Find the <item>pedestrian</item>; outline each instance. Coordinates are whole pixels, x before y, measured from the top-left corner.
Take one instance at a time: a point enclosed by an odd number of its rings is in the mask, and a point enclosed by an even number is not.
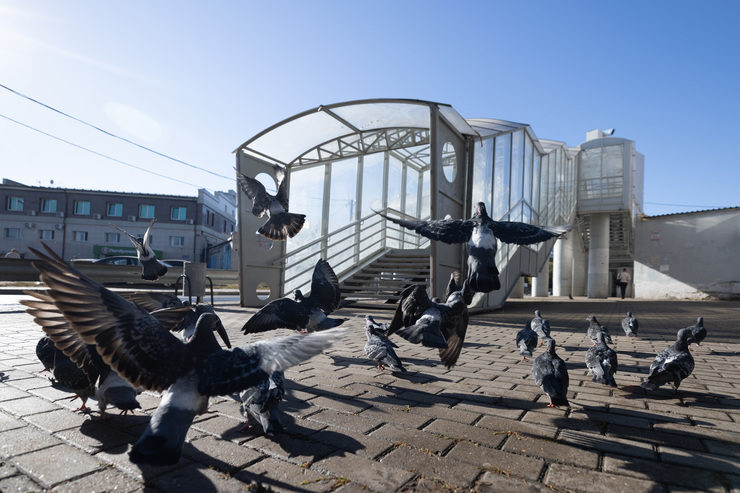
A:
[[[621,298],[624,299],[625,297],[627,287],[631,280],[631,277],[629,273],[626,268],[623,268],[622,271],[617,274],[617,283],[620,289],[621,293]]]

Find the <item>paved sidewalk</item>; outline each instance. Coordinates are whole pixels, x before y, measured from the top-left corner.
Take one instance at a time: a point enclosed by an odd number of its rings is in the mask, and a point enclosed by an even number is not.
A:
[[[364,356],[364,310],[341,310],[353,335],[327,352],[287,372],[289,392],[281,407],[287,432],[276,439],[236,431],[242,422],[237,403],[229,398],[214,399],[209,413],[195,419],[180,463],[170,467],[137,467],[128,461],[127,452],[139,435],[160,397],[146,392],[139,397],[145,412],[100,423],[71,412],[79,404],[65,399],[69,394],[51,386],[34,354],[35,345],[42,332],[27,314],[6,304],[0,322],[0,492],[25,491],[259,491],[262,487],[280,491],[540,491],[641,492],[686,491],[740,491],[740,304],[728,302],[545,300],[511,300],[502,311],[473,315],[459,364],[450,371],[440,365],[435,351],[395,339],[409,372],[406,376],[378,372]],[[538,307],[551,322],[559,354],[569,364],[571,409],[547,409],[547,397],[531,381],[531,362],[521,362],[513,338]],[[693,375],[683,383],[677,396],[668,387],[647,395],[639,386],[655,354],[672,343],[677,329],[691,324],[702,315],[709,334],[702,346],[693,348],[696,365]],[[618,389],[593,383],[585,370],[584,355],[590,343],[586,336],[586,317],[593,313],[610,328],[619,357]],[[240,335],[239,329],[253,311],[227,305],[216,307],[234,343],[239,344],[259,338]],[[630,309],[640,321],[640,337],[626,338],[619,322]],[[375,311],[378,321],[389,321],[392,311]]]

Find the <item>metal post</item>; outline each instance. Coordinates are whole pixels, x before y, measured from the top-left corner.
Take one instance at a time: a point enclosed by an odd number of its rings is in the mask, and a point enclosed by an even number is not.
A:
[[[358,222],[355,227],[354,237],[354,264],[359,265],[360,244],[361,236],[361,226],[359,221],[362,216],[362,196],[364,165],[364,156],[360,155],[357,159],[356,174],[356,188],[355,199],[354,220]]]
[[[324,185],[322,201],[322,214],[321,233],[322,237],[321,246],[321,252],[320,254],[322,258],[326,259],[327,255],[329,223],[331,192],[331,167],[332,163],[325,163],[324,168],[325,176],[324,181]]]
[[[382,207],[385,211],[388,206],[388,190],[389,168],[389,151],[384,151],[383,174],[382,199]],[[387,220],[383,219],[381,229],[381,245],[384,250],[387,246],[386,244],[387,228]]]

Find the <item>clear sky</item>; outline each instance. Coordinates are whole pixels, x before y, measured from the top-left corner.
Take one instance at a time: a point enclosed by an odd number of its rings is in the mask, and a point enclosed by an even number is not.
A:
[[[579,145],[590,128],[616,128],[616,136],[632,139],[645,157],[645,213],[656,214],[740,205],[740,166],[736,144],[740,135],[740,2],[624,1],[372,1],[114,1],[0,0],[0,84],[153,149],[228,177],[223,178],[186,167],[111,138],[0,89],[0,176],[28,184],[93,189],[196,195],[198,187],[218,190],[235,189],[232,151],[245,140],[278,121],[318,105],[363,98],[395,97],[431,100],[450,104],[465,118],[497,118],[530,124],[538,137]],[[58,141],[5,119],[9,118],[119,160],[188,182],[183,184],[153,176]]]

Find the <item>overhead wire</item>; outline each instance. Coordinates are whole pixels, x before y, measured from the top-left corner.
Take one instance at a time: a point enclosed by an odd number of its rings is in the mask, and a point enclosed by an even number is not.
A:
[[[0,83],[0,87],[18,96],[80,123],[111,137],[115,138],[157,155],[194,169],[196,169],[230,181],[234,181],[234,177],[226,176],[198,166],[160,152],[126,138],[113,133],[49,105],[42,102]]]

